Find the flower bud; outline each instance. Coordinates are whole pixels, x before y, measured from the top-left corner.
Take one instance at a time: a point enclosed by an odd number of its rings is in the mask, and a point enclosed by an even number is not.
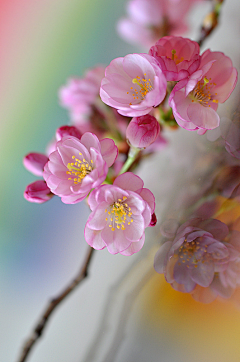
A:
[[[57,129],[56,133],[56,137],[57,141],[59,141],[65,136],[73,136],[79,139],[81,139],[82,134],[81,133],[75,126],[70,126],[66,125]]]
[[[151,217],[151,221],[150,222],[149,227],[151,227],[155,226],[157,222],[157,218],[155,213],[153,213]]]
[[[160,126],[155,117],[152,116],[148,114],[143,116],[138,117],[134,117],[129,124],[126,131],[126,137],[132,146],[138,148],[145,148],[152,144],[156,139],[160,132]]]
[[[41,180],[39,180],[27,185],[27,186],[24,193],[24,196],[27,201],[37,203],[43,203],[51,199],[53,195],[47,185],[45,181]]]
[[[23,162],[24,165],[26,169],[32,173],[37,176],[42,176],[44,167],[47,162],[48,162],[48,158],[46,155],[39,153],[30,153],[24,157]]]

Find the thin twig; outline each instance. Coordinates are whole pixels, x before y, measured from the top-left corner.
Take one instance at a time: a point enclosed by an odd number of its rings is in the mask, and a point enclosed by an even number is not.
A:
[[[78,274],[74,280],[66,287],[60,295],[50,301],[46,307],[37,324],[35,328],[30,336],[24,344],[21,353],[20,357],[16,362],[25,362],[31,350],[35,343],[41,336],[49,318],[55,309],[81,282],[81,281],[87,277],[90,263],[93,254],[94,248],[89,247],[84,261]]]
[[[210,13],[204,18],[203,24],[201,28],[200,35],[200,37],[198,41],[200,47],[205,40],[212,32],[217,26],[218,24],[219,17],[221,10],[222,5],[224,1],[225,0],[212,0],[212,9]]]

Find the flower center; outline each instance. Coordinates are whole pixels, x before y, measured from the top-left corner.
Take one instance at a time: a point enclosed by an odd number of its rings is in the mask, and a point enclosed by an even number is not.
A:
[[[184,57],[178,58],[177,54],[176,56],[176,51],[174,48],[172,51],[172,61],[173,59],[176,65],[180,63],[184,60]]]
[[[218,99],[213,99],[217,94],[218,93],[213,94],[212,89],[216,84],[217,83],[214,83],[210,82],[211,78],[209,79],[205,77],[204,78],[204,79],[198,82],[196,86],[193,91],[189,94],[192,99],[192,103],[194,101],[199,103],[205,107],[210,107],[212,106],[208,103],[211,102],[218,103]]]
[[[133,222],[131,209],[126,202],[127,198],[128,197],[124,196],[123,199],[118,199],[118,201],[113,203],[110,210],[106,209],[105,208],[105,213],[108,213],[108,217],[106,217],[106,222],[108,220],[109,224],[108,226],[112,229],[110,230],[115,231],[116,228],[119,229],[125,230],[126,226],[131,224]]]
[[[211,259],[211,255],[207,253],[207,245],[205,245],[199,241],[198,240],[202,238],[200,238],[188,243],[185,238],[185,240],[183,244],[179,247],[178,254],[180,259],[180,263],[185,263],[188,268],[190,264],[196,268],[198,265],[199,260],[203,263],[208,260]]]
[[[76,184],[81,183],[85,176],[91,172],[92,171],[92,167],[84,158],[81,160],[77,158],[74,156],[71,158],[75,160],[75,162],[69,163],[67,165],[68,171],[65,172],[69,175],[71,175],[72,176],[67,179],[69,180],[73,180],[75,185]],[[91,164],[93,164],[93,160],[90,160]],[[79,153],[80,156],[82,156],[82,153]]]
[[[142,80],[138,75],[136,78],[132,79],[132,83],[137,85],[135,89],[133,90],[134,87],[130,87],[131,91],[133,91],[132,95],[134,100],[138,100],[142,101],[145,97],[148,92],[152,90],[153,86],[152,87],[151,79],[142,78]],[[146,76],[146,73],[144,73],[144,76]],[[132,103],[129,103],[129,105],[132,105]],[[126,93],[129,94],[129,92]]]

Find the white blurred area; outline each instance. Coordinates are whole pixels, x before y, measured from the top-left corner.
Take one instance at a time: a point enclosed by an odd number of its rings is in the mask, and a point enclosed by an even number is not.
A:
[[[175,341],[159,327],[160,342],[153,338],[138,321],[139,314],[138,300],[144,285],[154,273],[152,265],[157,245],[156,241],[159,231],[158,226],[154,229],[148,229],[146,233],[146,243],[141,252],[130,257],[109,254],[107,250],[95,251],[91,265],[88,278],[59,306],[52,316],[42,337],[37,343],[28,360],[34,362],[202,362],[196,351],[194,359],[184,351],[175,347]],[[86,243],[83,238],[83,229],[89,213],[88,209],[84,203],[72,206],[64,205],[57,198],[51,201],[51,205],[38,211],[37,206],[32,208],[33,215],[30,225],[26,219],[26,230],[33,243],[27,241],[25,247],[17,248],[15,255],[11,257],[11,263],[15,266],[12,270],[3,263],[0,270],[0,305],[1,309],[0,322],[0,362],[16,362],[21,346],[31,331],[48,301],[59,293],[76,274],[86,253]],[[185,191],[190,187],[189,180],[196,180],[199,186],[202,182],[198,167],[198,159],[209,156],[210,149],[205,138],[181,129],[176,132],[167,132],[169,146],[144,164],[139,171],[146,187],[151,189],[157,199],[156,211],[159,223],[168,215],[177,217],[179,212],[175,202],[177,193]],[[240,0],[226,0],[222,9],[221,23],[212,36],[204,43],[203,50],[207,48],[222,51],[232,59],[235,67],[239,68]],[[193,30],[188,35],[196,39],[201,21],[209,8],[209,3],[196,7],[190,19]],[[229,114],[235,102],[233,95],[221,109],[222,115]],[[215,359],[205,359],[206,362],[226,362],[226,359]]]

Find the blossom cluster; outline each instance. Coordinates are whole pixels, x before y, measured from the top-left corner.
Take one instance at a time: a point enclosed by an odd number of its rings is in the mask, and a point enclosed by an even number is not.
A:
[[[40,203],[47,201],[54,194],[60,197],[63,203],[72,204],[82,201],[89,195],[88,202],[92,212],[87,222],[85,230],[85,236],[87,243],[96,249],[108,248],[109,252],[113,254],[120,253],[124,255],[130,255],[138,251],[142,248],[145,238],[144,229],[150,226],[155,207],[155,199],[150,190],[143,188],[143,181],[137,176],[130,172],[119,175],[111,185],[101,185],[105,181],[109,169],[117,158],[118,150],[113,140],[107,138],[100,140],[92,133],[86,132],[79,138],[71,134],[74,128],[68,128],[68,135],[64,131],[62,137],[55,144],[55,150],[49,154],[49,159],[46,155],[38,154],[28,154],[23,161],[27,169],[39,176],[43,176],[44,180],[40,180],[28,186],[25,192],[25,196],[27,200]]]
[[[217,113],[218,104],[226,101],[235,87],[237,80],[237,70],[233,66],[230,58],[220,52],[207,50],[201,55],[199,46],[196,42],[186,38],[171,36],[166,36],[157,41],[150,49],[148,54],[130,54],[124,57],[114,59],[106,69],[104,78],[101,83],[100,95],[103,102],[112,107],[116,108],[121,115],[132,117],[137,117],[153,113],[156,108],[164,105],[167,95],[169,95],[168,102],[174,117],[179,126],[188,130],[197,130],[199,134],[204,134],[207,130],[211,130],[219,126],[220,119]]]
[[[178,125],[189,130],[197,130],[201,134],[219,125],[219,117],[216,112],[218,105],[226,100],[234,89],[237,79],[237,72],[230,59],[222,53],[206,50],[201,56],[198,44],[190,39],[173,36],[165,36],[149,49],[149,54],[132,54],[113,60],[108,67],[98,66],[88,71],[84,78],[72,78],[59,91],[60,104],[68,110],[72,125],[60,127],[56,132],[55,138],[49,146],[46,154],[30,153],[24,158],[24,164],[28,171],[43,178],[27,186],[24,195],[28,201],[40,203],[46,202],[54,195],[58,195],[65,204],[77,203],[87,198],[89,206],[92,211],[85,228],[85,239],[93,248],[102,249],[106,247],[112,253],[132,254],[140,250],[145,240],[144,229],[156,223],[154,211],[155,205],[154,197],[148,189],[143,188],[143,182],[131,172],[131,166],[136,160],[140,161],[146,152],[153,152],[166,143],[162,135],[162,120],[158,112],[164,117],[170,111]],[[165,106],[167,98],[169,105]]]

